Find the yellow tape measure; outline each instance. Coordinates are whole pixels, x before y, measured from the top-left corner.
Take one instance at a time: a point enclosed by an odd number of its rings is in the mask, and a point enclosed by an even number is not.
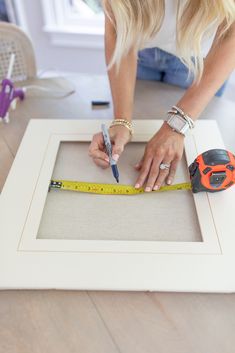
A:
[[[145,192],[143,188],[135,189],[133,186],[127,185],[102,184],[85,182],[81,182],[65,180],[51,180],[50,184],[49,189],[57,189],[73,191],[85,193],[90,193],[104,195],[134,195],[141,194]],[[191,183],[182,183],[168,186],[164,186],[157,190],[152,192],[160,192],[178,190],[191,190],[192,188]]]

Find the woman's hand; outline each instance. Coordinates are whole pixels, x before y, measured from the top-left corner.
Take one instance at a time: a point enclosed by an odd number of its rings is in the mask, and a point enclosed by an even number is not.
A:
[[[145,191],[150,192],[150,191],[159,189],[164,182],[168,184],[172,183],[176,172],[177,166],[182,157],[183,153],[184,145],[184,136],[178,133],[173,131],[165,122],[160,129],[147,144],[144,155],[141,161],[136,165],[136,169],[140,171],[135,187],[138,188],[142,187],[146,181]],[[160,163],[169,164],[171,169],[160,170]]]
[[[131,137],[129,130],[123,126],[114,126],[109,129],[110,139],[112,143],[112,148],[113,156],[112,156],[115,161],[117,161],[122,153],[126,144],[130,141]],[[94,160],[95,164],[105,169],[109,167],[109,159],[108,155],[107,155],[102,132],[101,132],[94,135],[91,143],[89,149],[89,156]]]

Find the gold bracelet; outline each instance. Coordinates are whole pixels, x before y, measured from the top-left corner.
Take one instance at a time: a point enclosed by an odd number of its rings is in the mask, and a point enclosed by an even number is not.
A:
[[[125,119],[116,119],[114,120],[113,120],[110,126],[110,128],[114,126],[122,126],[126,127],[129,131],[131,135],[132,136],[134,132],[133,130],[133,126],[131,122]]]
[[[112,121],[114,122],[112,123],[118,123],[116,122],[121,123],[127,125],[131,128],[132,128],[132,122],[128,121],[130,120],[122,119],[116,119]]]
[[[134,132],[133,130],[132,123],[127,120],[123,119],[116,119],[114,120],[113,120],[110,126],[110,128],[114,126],[122,126],[126,127],[129,131],[131,135],[132,136]]]

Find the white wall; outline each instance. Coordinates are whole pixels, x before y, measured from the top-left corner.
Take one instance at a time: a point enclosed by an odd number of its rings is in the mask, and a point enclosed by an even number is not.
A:
[[[18,3],[22,10],[23,16],[26,22],[25,24],[33,43],[36,54],[38,69],[50,69],[72,72],[105,73],[105,66],[104,53],[102,49],[73,48],[67,47],[60,47],[52,45],[48,34],[43,32],[43,14],[40,0],[20,0]]]

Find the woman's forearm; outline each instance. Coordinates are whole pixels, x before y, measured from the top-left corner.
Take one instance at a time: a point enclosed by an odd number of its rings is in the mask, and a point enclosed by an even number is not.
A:
[[[132,119],[134,94],[136,78],[137,62],[137,58],[136,54],[133,49],[130,53],[121,60],[120,67],[118,72],[115,65],[108,71],[114,107],[114,118],[120,118],[130,120]],[[106,16],[105,27],[105,48],[106,60],[107,66],[110,62],[115,48],[116,34],[112,24]]]
[[[234,26],[229,32],[227,36],[219,40],[218,41],[216,37],[212,47],[205,60],[204,67],[204,71],[200,83],[192,85],[186,92],[182,98],[178,103],[178,106],[190,115],[193,119],[197,119],[212,98],[225,81],[229,76],[235,67],[235,26]]]

